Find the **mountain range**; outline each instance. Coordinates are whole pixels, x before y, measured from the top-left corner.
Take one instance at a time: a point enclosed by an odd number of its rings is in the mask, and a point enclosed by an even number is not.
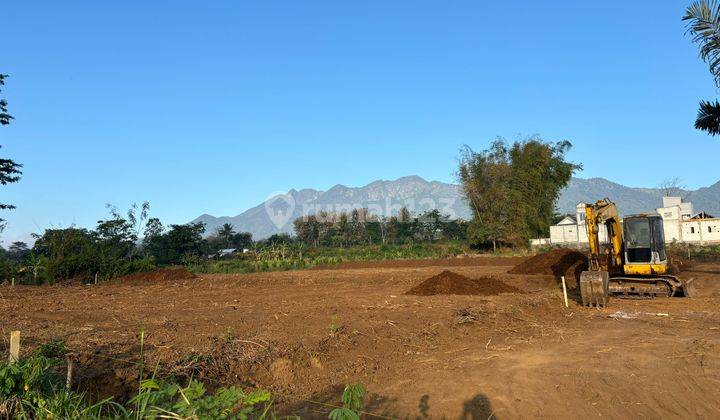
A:
[[[378,180],[361,187],[349,187],[338,184],[326,191],[310,189],[292,190],[285,194],[276,196],[235,216],[215,216],[204,214],[191,221],[205,223],[209,235],[225,223],[233,224],[235,231],[252,232],[254,239],[263,239],[277,233],[293,233],[292,221],[299,217],[325,211],[331,212],[348,211],[354,208],[368,208],[372,214],[393,215],[404,206],[414,213],[420,213],[429,209],[436,209],[455,218],[470,219],[471,213],[458,185],[426,180],[418,176],[407,176],[392,181]],[[665,191],[659,188],[641,188],[629,187],[600,178],[572,178],[568,186],[562,192],[557,203],[558,212],[574,214],[576,204],[580,202],[591,202],[608,196],[616,203],[623,214],[630,214],[651,211],[660,206]],[[713,185],[695,190],[676,189],[675,193],[692,202],[697,213],[702,210],[712,214],[720,214],[720,181]]]

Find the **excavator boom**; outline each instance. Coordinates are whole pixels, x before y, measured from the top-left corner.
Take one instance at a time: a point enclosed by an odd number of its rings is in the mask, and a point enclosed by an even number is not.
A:
[[[591,205],[586,205],[585,211],[587,232],[589,241],[590,255],[589,261],[591,270],[601,270],[600,230],[600,226],[603,225],[607,228],[607,232],[611,246],[609,258],[606,264],[610,272],[614,268],[621,267],[623,263],[623,234],[619,214],[616,205],[607,198],[606,198]]]

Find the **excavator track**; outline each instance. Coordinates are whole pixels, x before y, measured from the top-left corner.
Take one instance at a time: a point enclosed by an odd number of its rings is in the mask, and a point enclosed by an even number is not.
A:
[[[694,297],[695,291],[693,279],[683,280],[671,275],[661,275],[653,277],[633,277],[625,276],[611,277],[609,283],[609,291],[613,296],[621,298],[638,298],[671,297]]]
[[[611,276],[605,271],[585,271],[581,274],[580,285],[581,296],[583,305],[600,307],[606,305],[610,296],[628,299],[652,299],[658,297],[693,297],[695,293],[693,279],[683,280],[671,275],[662,275],[653,277]]]
[[[669,297],[674,295],[677,287],[675,283],[662,278],[650,278],[612,277],[609,283],[609,293],[614,297],[630,299],[651,299],[657,297]]]

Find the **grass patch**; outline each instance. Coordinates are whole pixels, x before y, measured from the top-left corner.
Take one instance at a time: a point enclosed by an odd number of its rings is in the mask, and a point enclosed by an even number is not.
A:
[[[305,269],[335,265],[345,262],[440,258],[453,257],[467,252],[467,247],[460,243],[420,243],[400,245],[379,245],[345,248],[308,248],[288,246],[274,250],[241,255],[235,258],[216,261],[194,261],[188,263],[188,270],[197,273],[245,273]]]

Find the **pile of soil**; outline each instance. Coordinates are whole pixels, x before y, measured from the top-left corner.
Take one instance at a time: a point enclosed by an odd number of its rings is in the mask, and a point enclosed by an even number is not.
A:
[[[510,274],[535,274],[552,275],[559,279],[561,276],[565,276],[567,284],[571,288],[575,288],[582,272],[588,269],[587,256],[583,253],[576,250],[560,248],[534,256],[522,262],[509,271]]]
[[[490,277],[482,277],[478,279],[472,279],[450,271],[445,270],[439,274],[431,277],[406,292],[409,295],[427,296],[436,295],[482,295],[484,296],[497,295],[501,293],[520,293],[520,290],[508,285],[497,279]]]
[[[670,269],[669,274],[679,274],[684,271],[688,271],[691,270],[696,261],[689,259],[687,253],[687,249],[683,249],[679,246],[675,245],[671,245],[666,248],[667,257],[669,262]]]
[[[116,281],[121,283],[136,282],[142,283],[145,282],[165,282],[199,278],[196,275],[190,272],[184,267],[177,268],[168,268],[145,272],[140,272],[124,276],[114,279]]]

